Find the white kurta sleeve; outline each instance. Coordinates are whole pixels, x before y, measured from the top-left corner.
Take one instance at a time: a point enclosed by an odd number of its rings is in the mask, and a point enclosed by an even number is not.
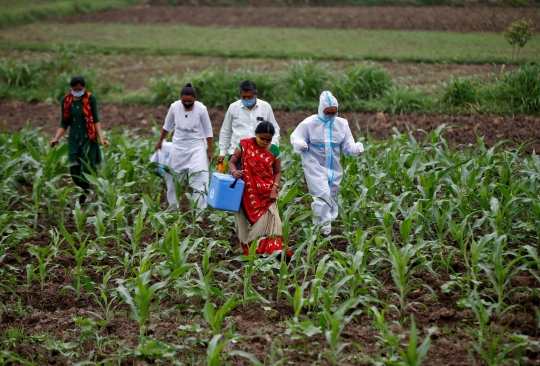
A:
[[[226,114],[220,131],[219,142],[220,156],[226,156],[228,152],[228,148],[230,144],[232,133],[232,122],[231,105],[229,107]]]
[[[356,143],[349,128],[348,123],[346,124],[343,125],[345,136],[342,142],[341,143],[341,150],[344,155],[349,156],[358,156],[357,147]]]
[[[301,154],[302,152],[300,149],[301,146],[305,144],[307,147],[307,141],[309,141],[309,135],[308,122],[301,122],[296,128],[293,132],[290,137],[290,141],[293,147],[294,153]]]
[[[203,106],[201,113],[201,125],[203,130],[203,134],[205,138],[208,138],[213,137],[213,133],[210,118],[206,107]]]
[[[175,115],[174,112],[173,104],[172,104],[168,111],[163,128],[163,129],[167,131],[171,131],[175,126],[174,115]]]
[[[269,109],[268,113],[267,120],[268,121],[272,123],[275,129],[275,133],[272,139],[272,143],[273,143],[278,146],[279,146],[280,131],[280,129],[275,118],[273,111],[270,105],[268,105]]]

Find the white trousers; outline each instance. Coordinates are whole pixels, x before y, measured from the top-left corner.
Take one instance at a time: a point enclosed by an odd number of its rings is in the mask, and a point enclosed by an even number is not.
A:
[[[335,200],[338,194],[339,186],[335,184],[327,185],[323,191],[318,190],[317,195],[313,195],[313,202],[311,205],[313,212],[313,221],[314,225],[322,225],[322,231],[327,232],[331,231],[331,222],[337,218],[338,214],[338,206]]]
[[[188,181],[189,186],[193,189],[192,200],[197,203],[197,211],[201,211],[207,207],[206,196],[207,187],[207,183],[209,179],[209,173],[206,171],[189,176]],[[167,199],[170,205],[178,206],[178,201],[176,193],[176,189],[172,175],[166,173],[165,177],[167,186]],[[186,178],[188,171],[181,171],[177,176],[179,181]]]
[[[176,174],[179,181],[187,179],[189,186],[193,189],[192,200],[196,203],[198,213],[207,207],[206,195],[209,179],[208,162],[204,145],[187,150],[177,149],[175,145],[172,150],[169,165]],[[167,197],[169,204],[178,206],[178,201],[173,176],[166,173],[167,193]]]

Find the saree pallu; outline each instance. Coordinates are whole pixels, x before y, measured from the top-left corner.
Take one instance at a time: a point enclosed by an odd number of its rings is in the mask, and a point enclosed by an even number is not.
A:
[[[89,139],[93,142],[97,142],[97,137],[93,114],[92,109],[90,102],[90,98],[93,93],[85,92],[81,98],[82,102],[82,106],[86,128]],[[71,106],[73,102],[74,98],[72,94],[68,93],[64,98],[63,113],[63,117],[66,122],[70,121],[70,114]]]
[[[276,158],[270,151],[259,147],[255,142],[255,138],[248,138],[240,141],[242,149],[242,169],[245,173],[243,177],[245,185],[240,212],[235,214],[236,230],[245,255],[249,254],[249,246],[254,240],[259,239],[256,254],[270,254],[274,252],[283,250],[282,226],[276,201],[269,201],[274,181],[273,165]],[[287,255],[291,256],[293,252],[287,251]]]

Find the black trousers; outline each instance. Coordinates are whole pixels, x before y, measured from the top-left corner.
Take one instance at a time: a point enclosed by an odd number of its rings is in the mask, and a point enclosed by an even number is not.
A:
[[[73,180],[76,185],[82,189],[84,193],[79,197],[79,203],[81,204],[85,203],[86,198],[86,194],[89,192],[89,188],[90,184],[83,178],[82,173],[81,165],[76,165],[71,167],[70,168],[70,173]]]

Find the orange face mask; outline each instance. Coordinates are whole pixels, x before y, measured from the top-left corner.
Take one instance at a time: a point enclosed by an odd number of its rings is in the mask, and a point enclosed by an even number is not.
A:
[[[256,140],[257,144],[259,147],[263,147],[263,148],[269,145],[271,143],[261,140],[257,135]]]

